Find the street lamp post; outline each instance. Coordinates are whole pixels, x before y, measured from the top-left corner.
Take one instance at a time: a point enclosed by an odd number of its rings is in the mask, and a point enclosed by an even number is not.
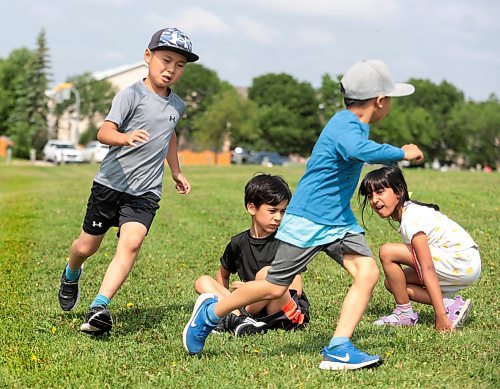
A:
[[[62,102],[69,99],[72,91],[75,97],[76,115],[71,127],[71,141],[76,144],[78,141],[78,132],[80,116],[80,107],[81,101],[80,94],[75,86],[71,83],[62,83],[53,88],[55,95],[55,99],[57,103]]]

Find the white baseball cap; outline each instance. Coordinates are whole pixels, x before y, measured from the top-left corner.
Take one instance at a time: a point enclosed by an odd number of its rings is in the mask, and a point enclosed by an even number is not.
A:
[[[386,64],[379,60],[363,60],[350,67],[343,77],[341,81],[343,88],[342,93],[344,97],[357,100],[365,100],[380,96],[386,96],[391,97],[411,95],[416,90],[413,85],[405,83],[395,83]]]

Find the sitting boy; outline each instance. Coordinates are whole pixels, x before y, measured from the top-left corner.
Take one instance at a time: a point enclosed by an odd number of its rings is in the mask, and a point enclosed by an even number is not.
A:
[[[195,288],[198,294],[207,293],[216,294],[219,298],[230,294],[229,285],[231,274],[238,273],[240,281],[235,281],[230,285],[235,290],[246,282],[261,279],[265,279],[269,266],[274,259],[279,243],[275,238],[276,233],[291,197],[291,192],[286,182],[280,177],[267,174],[260,174],[253,177],[245,187],[245,207],[251,216],[252,224],[251,228],[240,233],[232,238],[220,260],[221,264],[215,279],[205,275],[198,278],[195,283]],[[236,336],[265,332],[269,329],[280,329],[290,330],[301,327],[309,321],[309,303],[305,294],[302,289],[302,278],[299,273],[293,281],[288,290],[281,298],[273,300],[265,300],[254,303],[226,315],[214,331],[218,332],[227,331],[232,333]]]

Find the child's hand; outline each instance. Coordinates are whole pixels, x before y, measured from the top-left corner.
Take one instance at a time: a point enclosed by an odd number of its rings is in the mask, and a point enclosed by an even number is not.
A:
[[[191,189],[191,186],[189,182],[185,176],[181,173],[176,173],[178,174],[172,174],[172,177],[176,184],[175,187],[179,194],[186,194],[190,193]]]
[[[142,129],[138,130],[135,130],[129,133],[123,134],[124,136],[124,141],[123,146],[130,146],[135,147],[137,146],[136,142],[140,143],[144,143],[149,139],[149,135],[147,131]]]
[[[442,314],[435,317],[435,329],[439,332],[445,332],[454,331],[453,325],[452,324],[447,315],[448,314]]]
[[[242,286],[243,286],[244,282],[242,281],[234,281],[231,285],[232,288],[236,290],[237,289]]]
[[[404,152],[404,159],[407,160],[411,160],[415,159],[416,163],[420,163],[424,158],[423,152],[421,151],[417,145],[413,144],[408,144],[401,147],[401,148]]]

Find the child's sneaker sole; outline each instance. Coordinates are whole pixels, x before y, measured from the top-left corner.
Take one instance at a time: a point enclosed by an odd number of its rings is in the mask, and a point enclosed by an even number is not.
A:
[[[361,363],[355,364],[351,364],[340,362],[333,362],[328,360],[324,360],[320,363],[319,368],[323,370],[352,370],[364,368],[370,368],[379,366],[383,363],[382,359],[378,359],[380,360],[369,361]]]
[[[81,325],[80,330],[85,333],[96,336],[98,336],[111,331],[113,324],[113,320],[111,315],[107,309],[103,309],[93,312],[92,308],[87,315],[87,321]]]
[[[462,307],[458,316],[454,322],[453,324],[453,328],[459,328],[462,326],[469,315],[471,311],[472,306],[472,302],[471,299],[467,299]]]

